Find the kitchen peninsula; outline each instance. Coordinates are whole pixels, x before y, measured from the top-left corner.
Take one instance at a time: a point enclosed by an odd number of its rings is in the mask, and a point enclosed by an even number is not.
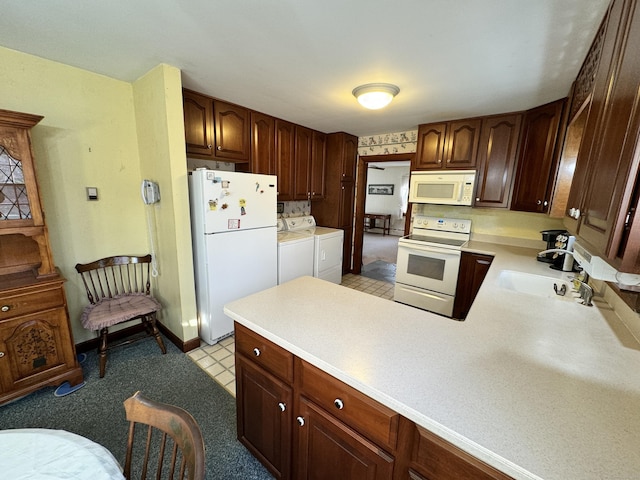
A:
[[[291,386],[304,392],[289,405],[282,404],[290,416],[288,447],[295,452],[302,407],[308,412],[305,381],[297,376],[299,372],[322,372],[369,398],[388,422],[390,437],[368,436],[384,457],[389,476],[376,478],[427,478],[415,473],[410,459],[400,457],[414,453],[416,446],[407,453],[398,448],[395,458],[385,453],[411,436],[403,436],[404,419],[416,425],[421,437],[434,434],[489,467],[517,479],[558,479],[635,478],[640,470],[640,414],[640,346],[613,310],[600,300],[591,308],[566,299],[545,298],[505,289],[499,284],[500,272],[507,269],[566,279],[567,273],[551,271],[547,265],[535,261],[535,250],[470,242],[470,250],[495,254],[495,259],[465,322],[459,322],[306,276],[226,305],[225,312],[239,324],[237,328],[262,337],[291,355]],[[401,417],[399,430],[393,412]],[[501,478],[490,473],[481,478]],[[344,410],[352,396],[344,400]],[[237,350],[243,351],[236,337]]]

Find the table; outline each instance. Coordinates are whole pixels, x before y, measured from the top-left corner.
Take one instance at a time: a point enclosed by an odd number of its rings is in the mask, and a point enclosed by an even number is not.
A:
[[[104,447],[84,437],[62,430],[38,429],[9,429],[0,431],[0,466],[2,478],[17,480],[37,479],[98,480],[113,480],[124,479],[120,465],[110,452]]]
[[[391,214],[367,213],[364,214],[365,224],[365,229],[376,228],[376,220],[383,220],[383,224],[382,228],[383,232],[383,236],[390,233]]]

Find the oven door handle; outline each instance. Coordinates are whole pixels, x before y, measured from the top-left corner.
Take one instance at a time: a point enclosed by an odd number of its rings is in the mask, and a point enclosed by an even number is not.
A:
[[[431,293],[428,293],[415,288],[410,288],[411,292],[417,295],[423,296],[424,297],[433,299],[437,300],[441,300],[446,299],[447,296],[443,294],[444,295],[439,295]]]

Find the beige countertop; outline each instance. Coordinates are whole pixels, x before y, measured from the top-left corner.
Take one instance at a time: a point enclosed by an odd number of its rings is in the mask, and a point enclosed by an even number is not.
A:
[[[596,298],[592,308],[568,299],[545,298],[501,288],[500,271],[513,270],[566,279],[568,274],[549,269],[547,264],[535,261],[536,250],[471,241],[467,250],[496,256],[465,322],[461,322],[306,276],[228,304],[224,310],[230,317],[504,472],[518,479],[638,479],[640,466],[640,346],[608,304]]]

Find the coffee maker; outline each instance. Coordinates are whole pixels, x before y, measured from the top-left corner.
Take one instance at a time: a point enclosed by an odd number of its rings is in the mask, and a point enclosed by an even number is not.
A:
[[[542,239],[548,244],[545,250],[554,249],[560,249],[569,251],[573,251],[573,244],[576,238],[570,235],[566,230],[547,230],[541,231]],[[559,252],[551,252],[543,255],[538,255],[537,260],[542,262],[551,263],[550,268],[563,271],[575,271],[573,255]]]

